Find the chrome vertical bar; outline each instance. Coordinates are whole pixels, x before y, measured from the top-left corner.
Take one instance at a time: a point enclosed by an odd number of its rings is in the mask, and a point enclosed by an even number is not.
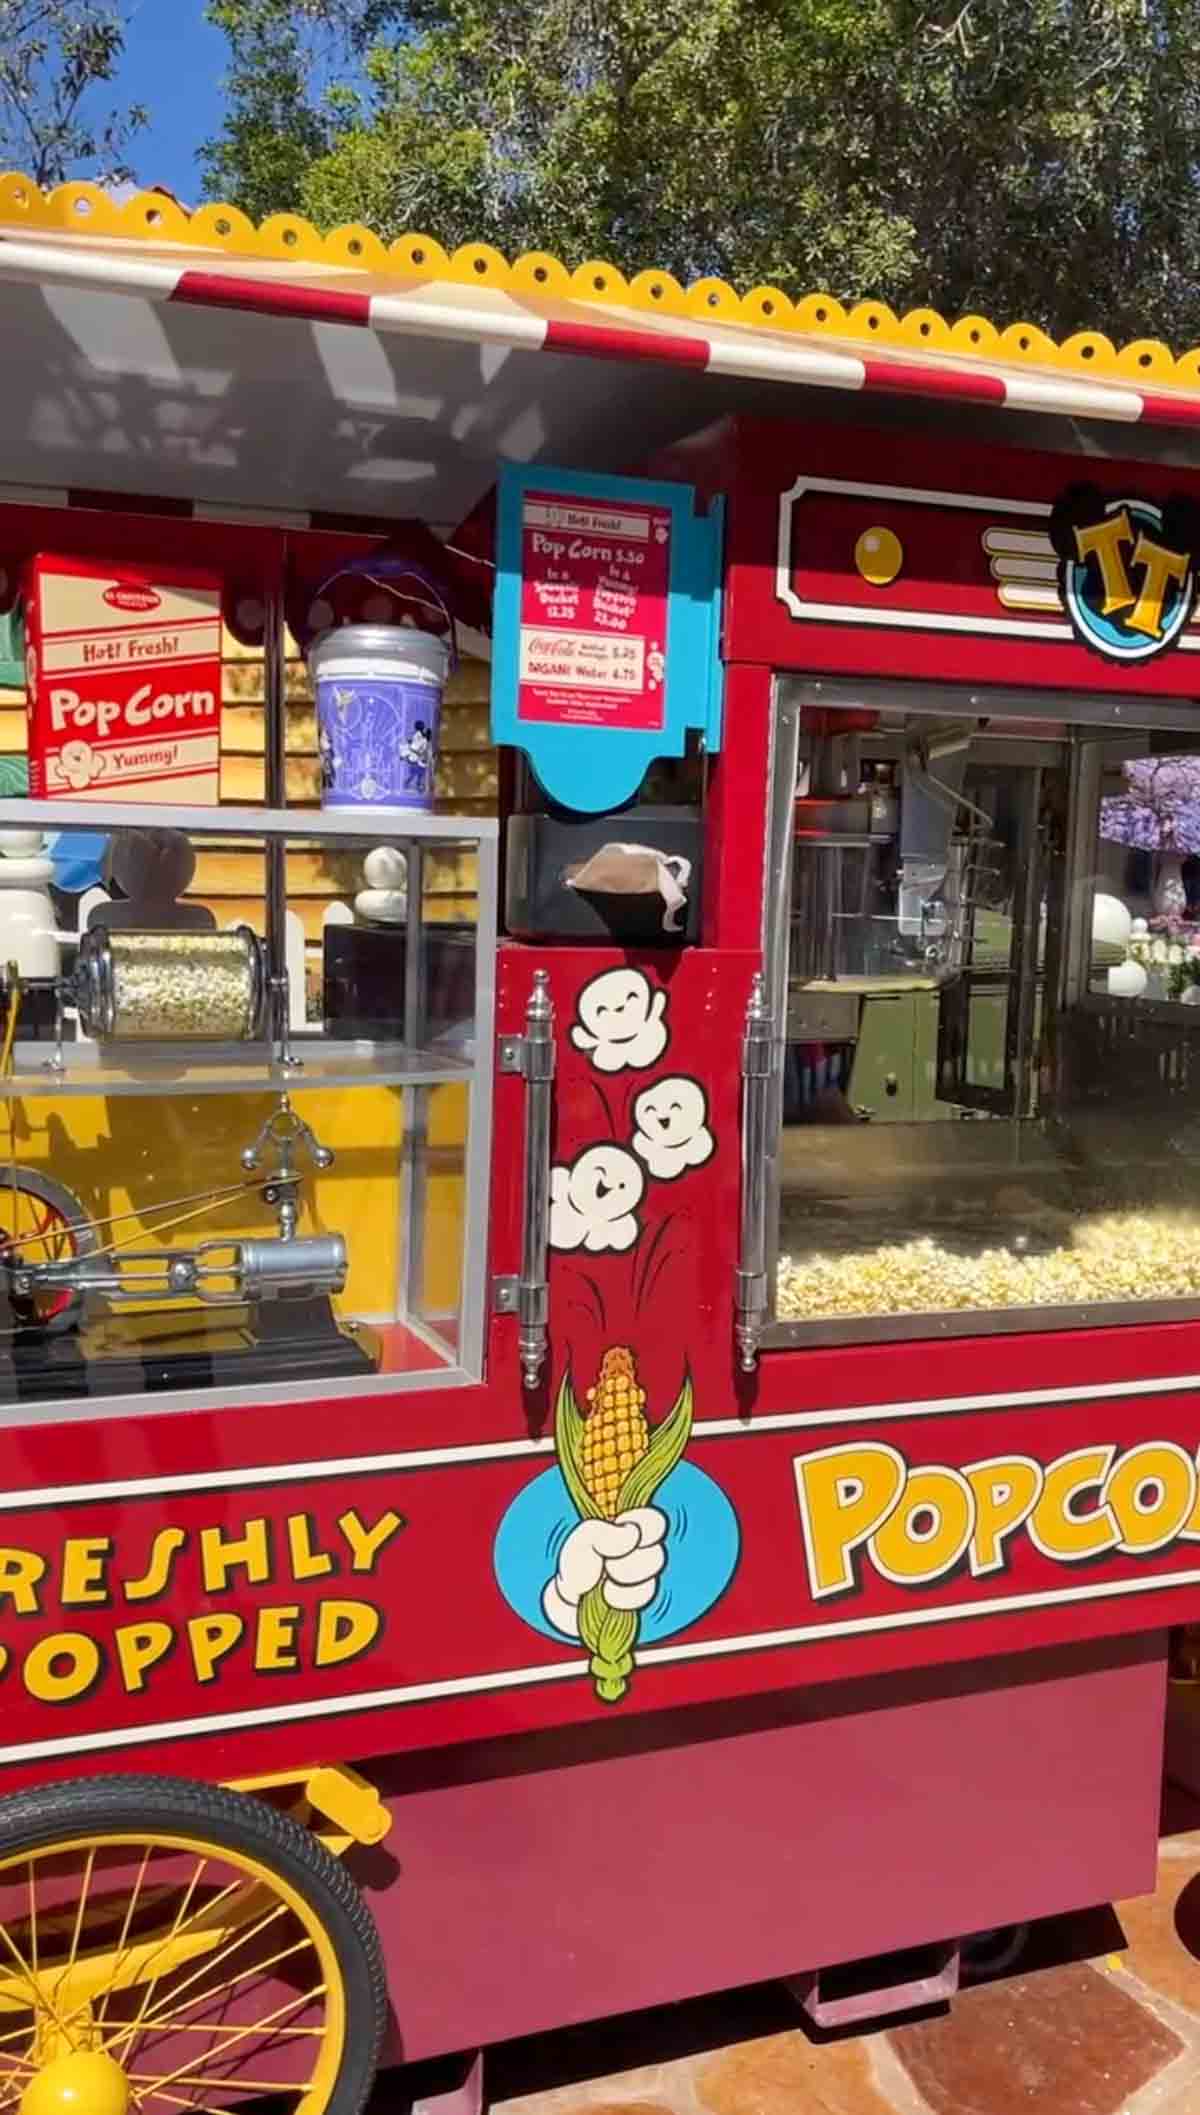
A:
[[[429,1324],[425,1315],[426,1203],[430,1089],[412,1088],[406,1090],[405,1158],[408,1174],[406,1199],[406,1312]],[[424,1047],[427,1038],[426,1003],[427,935],[425,923],[425,876],[423,847],[417,840],[406,839],[402,841],[407,907],[405,931],[404,1014],[404,1040],[410,1052]]]
[[[768,1133],[772,1063],[772,1016],[767,1002],[764,976],[760,973],[754,976],[746,1017],[742,1051],[741,1206],[738,1270],[736,1274],[735,1330],[741,1370],[754,1371],[768,1304],[767,1204],[768,1190]]]
[[[459,1363],[475,1378],[482,1376],[487,1325],[487,1273],[494,1086],[496,941],[497,929],[498,839],[494,823],[490,833],[477,840],[477,883],[474,955],[475,1001],[472,1066],[468,1088],[468,1128],[464,1174],[465,1194],[464,1244],[460,1314]]]
[[[264,671],[264,791],[267,808],[276,809],[286,806],[286,661],[285,622],[282,580],[274,579],[266,590],[263,643]],[[265,844],[265,933],[269,983],[275,1006],[275,1036],[282,1050],[288,1051],[289,1025],[284,1010],[288,1005],[286,978],[286,839],[272,832]]]
[[[539,1383],[546,1354],[548,1327],[548,1267],[552,1086],[555,1073],[554,1014],[547,971],[535,971],[532,992],[526,1009],[521,1068],[526,1084],[525,1131],[525,1162],[521,1273],[517,1294],[520,1360],[525,1388],[534,1389]]]

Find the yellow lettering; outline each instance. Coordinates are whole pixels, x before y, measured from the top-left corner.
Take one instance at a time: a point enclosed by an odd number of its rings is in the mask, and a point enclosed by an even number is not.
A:
[[[382,1627],[382,1613],[371,1604],[349,1600],[326,1600],[319,1603],[314,1664],[318,1668],[342,1664],[364,1653],[376,1640]]]
[[[904,1485],[906,1465],[897,1450],[882,1444],[865,1444],[831,1448],[796,1459],[794,1463],[810,1586],[815,1599],[846,1590],[854,1584],[853,1553],[881,1528],[900,1497]]]
[[[1139,1445],[1129,1450],[1111,1471],[1102,1497],[1116,1519],[1123,1553],[1138,1554],[1156,1550],[1175,1540],[1188,1521],[1197,1497],[1197,1473],[1185,1450],[1171,1443]]]
[[[170,1651],[175,1635],[173,1627],[163,1621],[151,1620],[143,1623],[118,1627],[115,1633],[115,1642],[122,1681],[127,1692],[136,1693],[144,1689],[147,1672]]]
[[[1180,587],[1185,582],[1189,566],[1188,556],[1170,550],[1154,542],[1143,533],[1138,538],[1133,554],[1133,562],[1144,569],[1142,586],[1135,605],[1126,621],[1130,627],[1150,637],[1160,638],[1163,628],[1162,619],[1168,584],[1173,582]]]
[[[208,1592],[220,1592],[227,1589],[231,1572],[243,1568],[247,1584],[264,1584],[270,1579],[270,1547],[267,1520],[261,1517],[246,1521],[244,1534],[240,1540],[229,1538],[220,1526],[202,1529],[200,1538],[203,1583]]]
[[[295,1638],[302,1612],[298,1605],[260,1608],[257,1619],[254,1658],[255,1671],[262,1673],[297,1669],[300,1663]]]
[[[24,1661],[23,1676],[26,1689],[36,1700],[49,1704],[59,1704],[78,1700],[87,1694],[99,1676],[101,1665],[100,1648],[94,1640],[81,1633],[64,1632],[50,1635],[34,1644]]]
[[[107,1601],[106,1567],[113,1545],[111,1537],[69,1538],[63,1545],[61,1595],[63,1605],[103,1604]]]
[[[244,1618],[232,1612],[189,1619],[187,1627],[189,1644],[197,1680],[204,1684],[214,1679],[219,1665],[240,1641],[245,1631]]]
[[[1181,1540],[1200,1540],[1200,1448],[1193,1461],[1197,1471],[1197,1498],[1187,1522],[1181,1531]]]
[[[970,1569],[977,1577],[1004,1568],[1004,1543],[1031,1514],[1042,1489],[1043,1473],[1039,1465],[1022,1456],[983,1461],[966,1467],[964,1474],[974,1496],[976,1508],[976,1526],[970,1549]]]
[[[298,1583],[311,1578],[327,1575],[334,1570],[334,1559],[330,1554],[314,1547],[312,1523],[306,1514],[289,1516],[287,1523],[290,1559],[293,1575]]]
[[[1118,1546],[1119,1534],[1113,1515],[1102,1504],[1085,1515],[1073,1511],[1074,1502],[1085,1492],[1103,1488],[1116,1450],[1110,1445],[1076,1450],[1053,1463],[1045,1472],[1043,1491],[1028,1521],[1030,1538],[1042,1554],[1056,1561],[1078,1562],[1110,1551]]]
[[[1081,563],[1094,556],[1099,568],[1103,593],[1102,614],[1107,615],[1132,606],[1136,598],[1125,563],[1123,547],[1135,541],[1127,509],[1123,509],[1086,529],[1077,529],[1075,533],[1076,548]]]
[[[11,1598],[13,1613],[20,1615],[37,1614],[40,1608],[40,1598],[36,1589],[48,1568],[46,1559],[37,1553],[19,1549],[0,1549],[0,1596],[7,1595]]]
[[[970,1486],[958,1471],[940,1467],[925,1467],[911,1470],[903,1495],[881,1528],[870,1538],[869,1551],[878,1571],[893,1582],[908,1585],[933,1581],[953,1568],[968,1547],[975,1524],[975,1506]]]
[[[141,1577],[126,1582],[124,1589],[125,1598],[130,1601],[155,1599],[167,1589],[175,1560],[187,1543],[186,1531],[178,1528],[168,1528],[159,1531],[154,1537],[148,1568]]]
[[[351,1554],[351,1568],[357,1572],[369,1572],[388,1541],[405,1525],[403,1517],[391,1510],[382,1515],[372,1528],[367,1529],[356,1510],[352,1509],[339,1517],[337,1524],[345,1538]]]

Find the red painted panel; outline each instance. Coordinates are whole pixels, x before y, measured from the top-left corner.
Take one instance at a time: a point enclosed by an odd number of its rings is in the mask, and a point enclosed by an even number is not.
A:
[[[1173,646],[1129,662],[1104,656],[1078,640],[1060,603],[1029,604],[1020,589],[1031,581],[1056,593],[1054,553],[1047,541],[1050,509],[1075,483],[1087,478],[1108,501],[1141,500],[1157,505],[1200,495],[1195,471],[1037,453],[985,443],[955,443],[855,428],[740,421],[714,432],[685,455],[690,476],[730,493],[725,648],[727,660],[783,669],[1171,696],[1193,696],[1200,685],[1200,631],[1193,616]],[[855,560],[859,537],[883,530],[898,539],[902,561],[893,580],[873,585]],[[996,549],[995,539],[1006,534],[1034,540],[1027,548]],[[1012,560],[1038,560],[1034,575]],[[716,468],[704,472],[706,445]]]
[[[732,666],[726,670],[724,702],[724,743],[711,763],[705,824],[704,925],[705,935],[716,947],[757,950],[761,947],[762,909],[768,827],[770,737],[773,687],[770,672],[760,667]]]
[[[950,1683],[882,1681],[823,1693],[814,1708],[792,1695],[768,1718],[761,1709],[687,1714],[639,1746],[545,1740],[471,1752],[410,1784],[404,1764],[386,1767],[381,1782],[395,1822],[371,1901],[386,1949],[396,2024],[395,2058],[424,2056],[1006,1924],[1144,1891],[1154,1880],[1164,1679],[1159,1640],[1036,1656],[1019,1665],[990,1663]]]
[[[765,1355],[754,1379],[734,1377],[732,1331],[738,1188],[739,1043],[754,954],[645,954],[502,949],[500,1026],[518,1030],[536,966],[549,968],[558,1042],[550,1354],[545,1388],[530,1400],[518,1385],[513,1319],[494,1320],[488,1383],[474,1388],[31,1428],[9,1433],[0,1570],[0,1762],[6,1781],[147,1763],[214,1775],[436,1746],[561,1725],[619,1722],[682,1706],[1161,1627],[1200,1608],[1200,1524],[1193,1464],[1200,1441],[1200,1335],[1193,1326]],[[553,1399],[569,1371],[580,1407],[617,1351],[629,1386],[641,1390],[652,1435],[673,1411],[686,1444],[675,1468],[617,1509],[636,1518],[597,1533],[554,1467]],[[523,1084],[504,1075],[498,1087],[492,1268],[511,1272],[519,1263]],[[598,1654],[580,1598],[564,1626],[562,1594],[592,1568],[591,1587],[653,1583],[624,1646]],[[1034,1483],[1078,1449],[1111,1449],[1072,1490],[1069,1469],[1016,1508],[979,1465],[1012,1457],[1033,1464]],[[945,1548],[930,1540],[930,1505],[945,1512]],[[1169,1451],[1127,1461],[1150,1440]]]

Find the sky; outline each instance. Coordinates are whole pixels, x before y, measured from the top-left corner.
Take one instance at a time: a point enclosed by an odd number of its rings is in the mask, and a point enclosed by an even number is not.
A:
[[[119,101],[145,103],[151,123],[133,142],[131,156],[139,182],[162,183],[186,204],[199,202],[200,180],[194,157],[197,147],[220,128],[220,83],[228,52],[224,37],[204,22],[204,0],[136,0],[131,16],[123,64],[116,83]]]

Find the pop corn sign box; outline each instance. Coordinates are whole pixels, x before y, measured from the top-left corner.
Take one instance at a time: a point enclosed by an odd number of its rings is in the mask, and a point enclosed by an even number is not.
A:
[[[213,804],[218,803],[221,690],[221,622],[219,582],[212,576],[180,568],[165,577],[155,570],[39,555],[30,562],[26,609],[30,790],[35,797]]]

